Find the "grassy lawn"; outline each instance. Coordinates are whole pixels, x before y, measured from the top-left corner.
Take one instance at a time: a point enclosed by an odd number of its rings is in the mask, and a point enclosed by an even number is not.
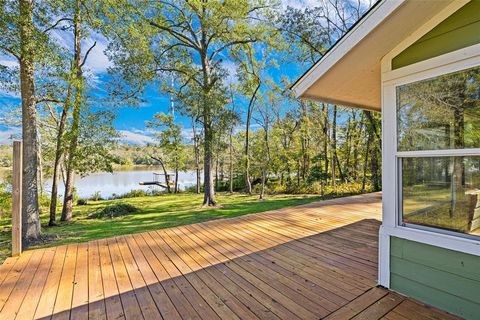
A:
[[[87,205],[74,207],[74,220],[68,223],[63,223],[56,227],[43,227],[43,234],[46,240],[34,247],[44,247],[111,237],[126,234],[137,233],[157,229],[189,224],[215,219],[235,217],[251,213],[257,213],[321,200],[321,197],[309,195],[281,195],[269,196],[265,201],[257,201],[258,196],[249,196],[241,194],[218,194],[218,201],[222,206],[218,208],[200,208],[204,195],[188,194],[180,194],[178,195],[166,195],[102,201],[90,201]],[[123,216],[110,219],[87,219],[88,215],[105,207],[118,203],[127,203],[139,208],[136,212]],[[11,228],[9,219],[1,219],[0,224],[0,262],[10,255]],[[48,217],[45,213],[42,217],[42,224],[48,223]]]

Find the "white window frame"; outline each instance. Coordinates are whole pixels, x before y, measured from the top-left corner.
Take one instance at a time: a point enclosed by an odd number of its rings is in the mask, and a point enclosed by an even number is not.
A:
[[[480,44],[472,46],[423,61],[394,70],[383,67],[390,64],[382,61],[382,127],[383,137],[382,141],[383,157],[382,183],[383,187],[383,217],[380,232],[380,249],[379,283],[386,287],[390,287],[390,237],[396,237],[474,255],[480,256],[480,237],[470,238],[461,236],[457,233],[447,232],[437,228],[404,226],[400,224],[402,212],[400,212],[400,196],[399,158],[409,157],[452,156],[480,156],[480,148],[473,149],[410,151],[397,151],[397,112],[396,87],[450,73],[480,66]]]

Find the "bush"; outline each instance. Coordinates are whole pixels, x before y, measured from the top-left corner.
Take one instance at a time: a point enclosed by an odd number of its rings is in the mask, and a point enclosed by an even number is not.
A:
[[[39,194],[38,198],[40,213],[45,213],[49,211],[49,209],[51,201],[51,196],[45,193],[41,195]],[[60,198],[57,198],[57,203],[61,203],[60,200]]]
[[[126,193],[118,195],[117,194],[113,194],[111,198],[110,196],[110,199],[117,199],[130,198],[143,197],[148,195],[148,192],[144,190],[140,189],[135,189]]]
[[[89,200],[94,201],[104,200],[103,199],[101,196],[101,195],[100,191],[96,191],[89,199]]]
[[[109,200],[113,200],[131,198],[141,197],[152,196],[158,196],[166,194],[166,191],[162,190],[153,189],[147,190],[139,189],[135,189],[123,194],[113,194],[110,198],[109,196]]]
[[[8,183],[0,183],[0,218],[11,214],[12,196],[10,188],[7,184]]]
[[[79,206],[83,206],[88,204],[88,203],[87,199],[85,199],[81,198],[77,200],[77,205]]]
[[[271,185],[267,183],[266,191],[267,193],[280,194],[286,193],[289,194],[306,194],[329,195],[349,195],[362,193],[362,185],[360,182],[356,182],[338,183],[335,187],[320,181],[315,181],[310,183],[302,183],[298,185],[292,182],[282,185],[276,183]],[[367,183],[365,192],[372,192],[372,186]]]
[[[118,217],[130,214],[138,211],[138,208],[130,204],[124,203],[118,203],[116,204],[110,205],[103,208],[95,212],[91,213],[88,217],[88,219],[109,219]]]

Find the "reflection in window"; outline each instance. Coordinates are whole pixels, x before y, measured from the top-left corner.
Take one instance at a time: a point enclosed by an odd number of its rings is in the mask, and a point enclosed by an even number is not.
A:
[[[426,226],[437,227],[449,230],[476,235],[480,235],[480,156],[470,157],[463,157],[401,158],[402,178],[402,192],[403,222]]]
[[[398,151],[480,148],[480,67],[473,68],[397,87],[397,107]]]

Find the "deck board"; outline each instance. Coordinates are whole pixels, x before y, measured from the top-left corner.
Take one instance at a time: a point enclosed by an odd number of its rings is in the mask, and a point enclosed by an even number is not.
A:
[[[429,319],[454,319],[458,318],[376,286],[378,253],[378,231],[381,214],[381,194],[368,194],[336,199],[289,208],[161,230],[45,249],[27,251],[19,257],[7,259],[0,268],[0,319],[226,319],[376,319],[399,320],[424,318]]]

